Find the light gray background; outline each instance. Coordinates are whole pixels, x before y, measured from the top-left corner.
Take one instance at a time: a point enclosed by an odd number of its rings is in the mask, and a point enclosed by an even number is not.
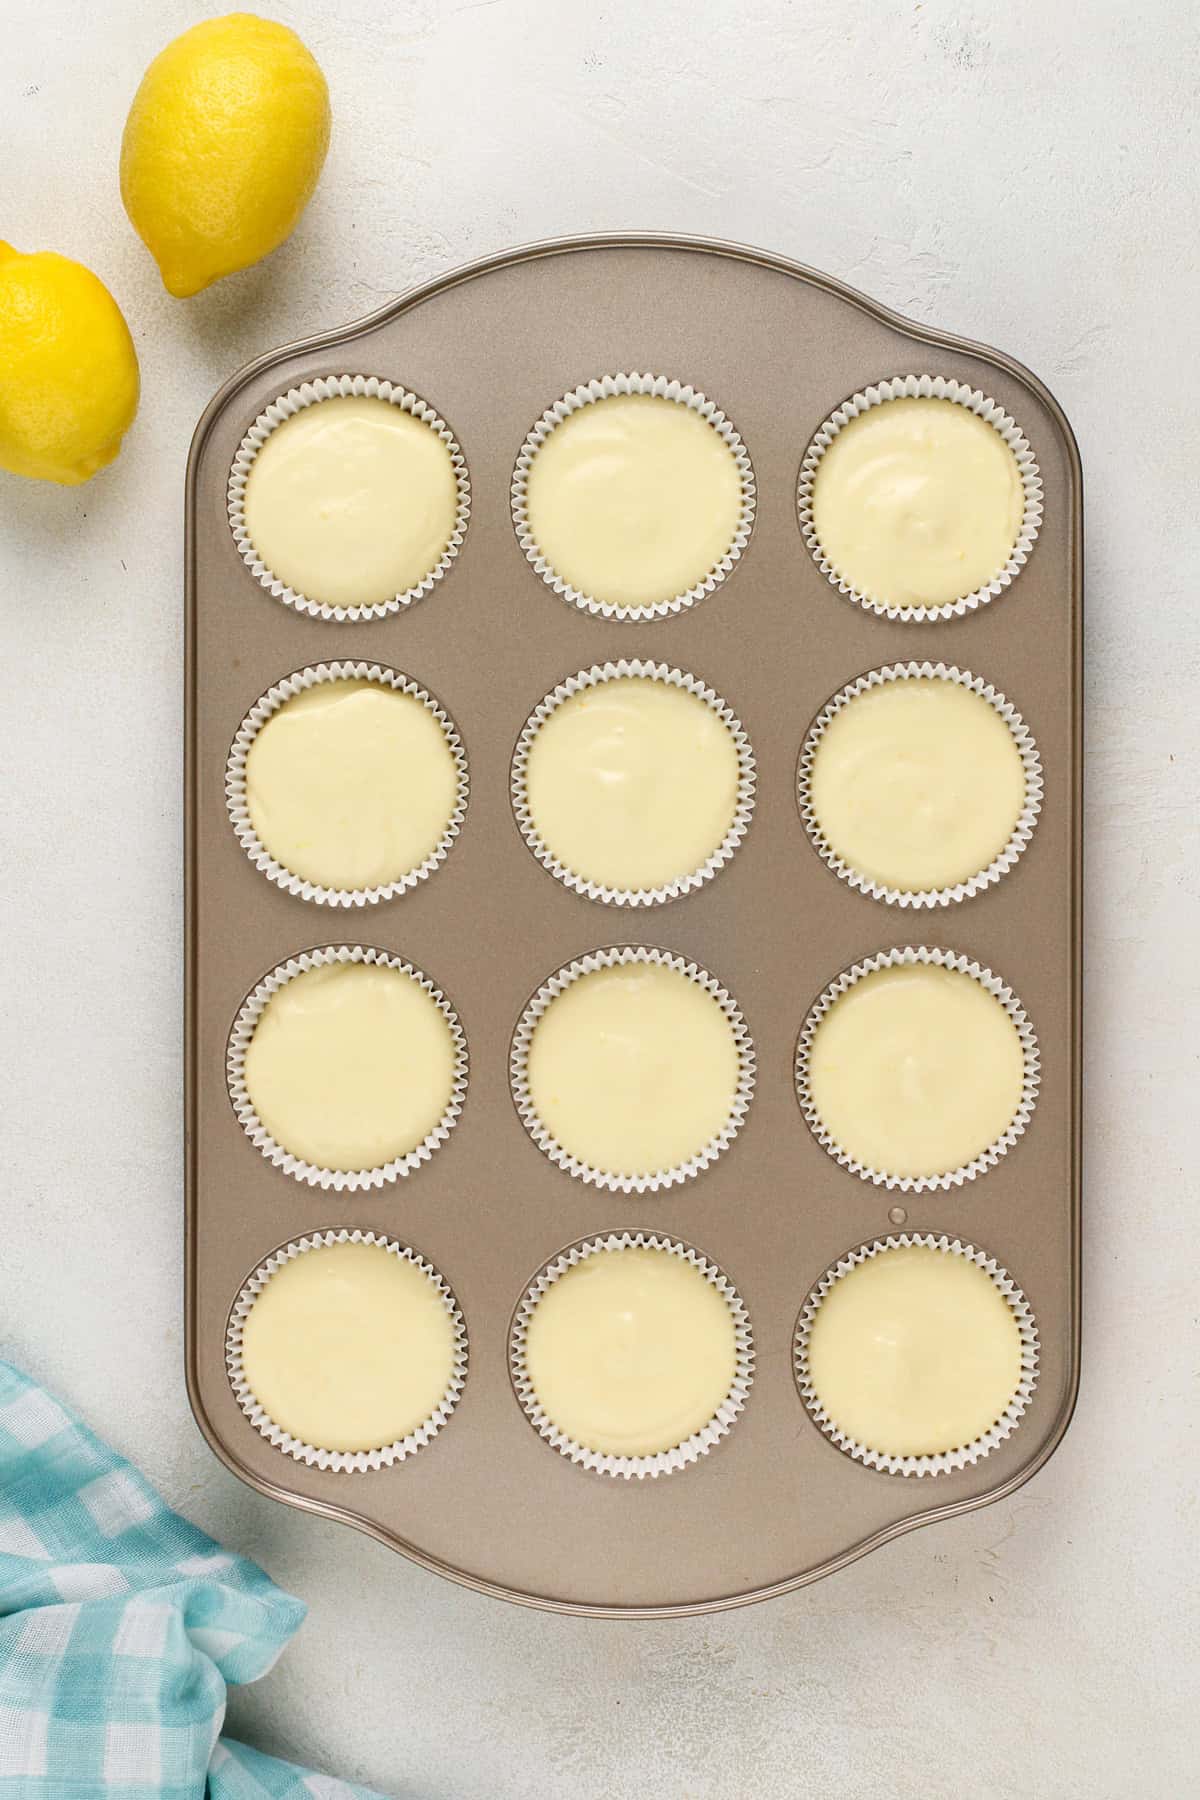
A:
[[[1197,727],[1197,104],[1200,22],[1191,0],[1100,1],[680,0],[350,0],[268,8],[300,31],[328,73],[336,122],[330,162],[298,234],[270,262],[188,302],[171,301],[120,209],[115,166],[125,110],[147,61],[206,8],[167,1],[0,0],[2,233],[22,249],[55,248],[93,266],[126,309],[143,367],[142,410],[116,467],[78,491],[0,476],[0,658],[4,935],[0,1349],[66,1398],[156,1481],[173,1504],[311,1603],[308,1623],[269,1679],[233,1698],[230,1726],[258,1745],[421,1800],[846,1797],[1170,1797],[1195,1792],[1197,1643],[1185,1596],[1196,1575],[1196,1417]],[[540,1616],[456,1589],[351,1531],[293,1513],[243,1488],[213,1460],[186,1410],[181,1343],[181,485],[191,426],[212,390],[242,362],[281,341],[338,324],[448,266],[532,237],[618,227],[670,228],[755,242],[831,271],[912,316],[1002,346],[1048,381],[1076,425],[1088,479],[1086,1325],[1083,1395],[1073,1429],[1047,1469],[1007,1504],[909,1537],[798,1596],[708,1621],[613,1625]]]

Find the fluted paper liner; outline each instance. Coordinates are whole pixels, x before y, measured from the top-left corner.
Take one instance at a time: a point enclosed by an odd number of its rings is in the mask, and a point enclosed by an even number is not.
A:
[[[464,823],[469,795],[468,763],[462,739],[449,715],[428,691],[408,676],[377,663],[341,661],[308,666],[271,687],[245,716],[233,741],[226,766],[225,787],[227,808],[236,836],[253,863],[273,883],[303,900],[336,907],[365,906],[398,897],[426,879],[445,861]],[[422,862],[390,883],[364,889],[341,889],[318,885],[292,872],[274,858],[261,841],[250,818],[246,791],[246,764],[252,746],[263,726],[295,695],[318,684],[352,679],[368,681],[411,697],[423,704],[440,725],[456,767],[456,796],[453,809],[439,843]]]
[[[797,1320],[793,1349],[794,1373],[803,1403],[819,1428],[844,1453],[867,1466],[888,1474],[919,1477],[954,1472],[979,1462],[1013,1433],[1025,1412],[1037,1383],[1039,1344],[1036,1322],[1024,1295],[1008,1273],[987,1253],[954,1237],[924,1233],[903,1233],[876,1240],[847,1254],[823,1276],[806,1301]],[[904,1456],[872,1450],[842,1431],[821,1405],[812,1383],[808,1363],[808,1350],[815,1317],[832,1287],[852,1269],[889,1250],[914,1246],[930,1248],[971,1260],[988,1274],[1010,1308],[1021,1338],[1021,1371],[1017,1390],[1002,1415],[985,1433],[966,1445],[945,1452]]]
[[[568,889],[605,904],[644,907],[664,904],[696,889],[714,877],[732,858],[747,832],[754,808],[756,779],[755,760],[747,733],[726,701],[695,677],[663,663],[623,658],[579,671],[556,686],[541,702],[528,719],[519,738],[511,769],[511,793],[515,817],[526,843],[542,866]],[[541,838],[529,807],[526,786],[529,759],[538,732],[565,701],[590,688],[624,677],[646,679],[674,686],[702,700],[724,722],[734,742],[738,761],[738,779],[733,820],[719,846],[695,869],[683,872],[666,884],[649,888],[618,889],[584,878],[558,860]]]
[[[897,376],[854,393],[821,424],[804,456],[798,480],[797,511],[802,535],[819,568],[833,586],[851,602],[878,615],[905,622],[943,620],[964,615],[983,606],[1010,586],[1026,563],[1039,531],[1043,514],[1043,483],[1031,447],[1016,421],[994,400],[954,378],[924,374]],[[845,581],[824,554],[813,520],[812,497],[817,470],[832,440],[849,421],[877,405],[899,398],[938,398],[962,405],[994,427],[1014,454],[1022,484],[1025,506],[1017,539],[1004,567],[984,586],[935,607],[900,606],[866,596]]]
[[[372,1231],[331,1229],[289,1242],[266,1259],[245,1282],[233,1304],[227,1330],[225,1356],[229,1380],[241,1409],[257,1431],[283,1453],[310,1466],[333,1472],[358,1473],[389,1467],[416,1454],[438,1434],[456,1407],[467,1377],[468,1348],[465,1321],[449,1285],[433,1266],[415,1251]],[[311,1250],[341,1243],[374,1245],[414,1265],[429,1279],[452,1320],[455,1337],[451,1376],[444,1395],[429,1417],[405,1437],[370,1451],[333,1451],[298,1440],[271,1419],[248,1386],[242,1363],[243,1326],[256,1298],[272,1277],[286,1263]]]
[[[228,1087],[234,1110],[249,1139],[267,1160],[301,1183],[337,1192],[350,1192],[379,1187],[410,1174],[428,1160],[449,1136],[462,1111],[468,1080],[467,1040],[456,1012],[440,989],[414,965],[383,950],[357,946],[328,946],[298,954],[277,966],[261,980],[240,1007],[228,1040],[226,1063]],[[416,1148],[374,1169],[354,1171],[332,1170],[311,1164],[280,1146],[257,1115],[245,1083],[245,1055],[258,1022],[270,999],[294,977],[309,970],[338,963],[355,963],[395,969],[413,978],[439,1006],[454,1044],[454,1073],[450,1098],[437,1124]]]
[[[795,1058],[795,1084],[800,1105],[814,1137],[847,1171],[888,1190],[913,1193],[959,1186],[993,1167],[1025,1131],[1035,1106],[1040,1080],[1040,1058],[1036,1036],[1027,1015],[1011,989],[989,969],[968,957],[948,950],[911,946],[875,954],[844,971],[818,996],[800,1031]],[[861,978],[885,968],[914,964],[933,965],[961,972],[975,979],[1003,1006],[1018,1033],[1023,1059],[1022,1090],[1016,1113],[1002,1134],[968,1163],[950,1171],[928,1176],[902,1176],[865,1166],[843,1149],[826,1129],[813,1102],[810,1089],[809,1058],[817,1028],[838,999]]]
[[[949,905],[967,899],[995,884],[1015,865],[1031,837],[1040,812],[1043,793],[1042,765],[1035,741],[1023,719],[1003,694],[967,670],[942,663],[909,661],[877,668],[848,684],[827,702],[810,728],[802,746],[797,773],[797,799],[805,829],[819,855],[840,879],[872,898],[903,907],[919,908]],[[885,886],[847,863],[832,849],[816,818],[811,797],[812,770],[821,739],[835,715],[863,693],[889,682],[918,678],[946,680],[965,687],[987,701],[1007,725],[1023,765],[1026,798],[1006,845],[985,868],[963,881],[939,889],[907,890]]]
[[[251,574],[266,591],[294,610],[314,617],[341,622],[384,618],[409,606],[431,591],[449,570],[462,545],[470,517],[471,497],[469,476],[464,455],[447,423],[422,399],[402,387],[374,376],[342,375],[308,380],[282,394],[260,413],[240,443],[231,468],[227,488],[227,512],[235,544]],[[441,439],[450,454],[456,485],[456,514],[450,539],[438,562],[415,585],[380,602],[344,607],[316,601],[286,584],[263,562],[247,532],[244,514],[245,490],[252,464],[265,442],[278,426],[305,408],[330,398],[373,397],[389,402],[427,425]]]
[[[676,1472],[696,1462],[729,1432],[745,1405],[754,1374],[754,1345],[748,1314],[739,1294],[720,1269],[694,1248],[662,1234],[628,1231],[599,1235],[565,1249],[537,1274],[518,1305],[510,1328],[509,1349],[510,1374],[518,1400],[533,1426],[554,1449],[584,1469],[614,1477],[639,1480]],[[655,1454],[631,1456],[602,1453],[590,1450],[561,1432],[546,1415],[536,1397],[524,1360],[529,1321],[543,1295],[566,1270],[595,1253],[629,1248],[648,1248],[679,1257],[693,1265],[724,1298],[734,1318],[736,1365],[731,1389],[708,1423],[676,1446]]]
[[[543,983],[526,1007],[516,1027],[510,1051],[510,1082],[518,1114],[536,1144],[551,1161],[575,1178],[608,1191],[627,1193],[657,1192],[697,1176],[725,1151],[740,1129],[750,1105],[755,1081],[755,1053],[743,1015],[726,989],[703,967],[665,950],[643,946],[616,946],[589,953],[560,968]],[[646,1174],[626,1175],[599,1170],[575,1158],[554,1138],[538,1116],[528,1085],[528,1054],[535,1027],[555,999],[582,976],[606,968],[642,963],[671,968],[697,982],[717,1001],[731,1026],[738,1056],[739,1076],[731,1109],[722,1129],[688,1160],[670,1168]]]
[[[672,378],[648,373],[624,372],[595,379],[566,393],[541,415],[529,432],[518,455],[511,482],[511,510],[518,541],[532,567],[555,593],[577,608],[595,616],[632,622],[663,618],[680,613],[714,591],[729,576],[749,541],[756,510],[755,476],[747,450],[731,420],[701,392]],[[541,553],[527,515],[527,484],[532,459],[553,430],[574,412],[587,405],[620,395],[644,395],[666,399],[693,409],[717,431],[734,455],[741,483],[741,508],[731,543],[723,556],[701,581],[682,592],[659,602],[623,607],[597,599],[566,582]]]

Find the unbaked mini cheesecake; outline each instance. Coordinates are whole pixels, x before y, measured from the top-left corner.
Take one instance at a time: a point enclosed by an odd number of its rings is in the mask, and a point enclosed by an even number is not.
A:
[[[1016,1022],[1005,1004],[974,974],[933,961],[900,961],[859,974],[833,999],[798,1055],[798,1076],[809,1117],[830,1149],[856,1168],[875,1177],[925,1180],[946,1176],[966,1168],[1003,1141],[1022,1109],[1025,1091],[1025,1050]]]
[[[446,1011],[419,976],[383,962],[332,960],[290,976],[267,998],[245,1049],[242,1075],[253,1121],[263,1126],[276,1147],[318,1171],[357,1172],[378,1170],[418,1152],[447,1118],[455,1090],[459,1049]]]
[[[548,1154],[576,1173],[615,1185],[642,1180],[675,1181],[705,1165],[732,1136],[746,1107],[750,1065],[748,1044],[737,1014],[701,973],[692,973],[677,959],[623,959],[607,951],[597,967],[576,966],[547,985],[518,1029],[516,1062],[523,1094],[519,1101],[529,1129]]]
[[[254,1296],[240,1324],[241,1379],[268,1422],[301,1444],[319,1450],[348,1453],[376,1451],[409,1438],[432,1419],[453,1389],[457,1357],[456,1318],[446,1290],[423,1262],[380,1243],[345,1239],[309,1247],[282,1261]]]
[[[377,396],[335,395],[299,409],[272,430],[250,462],[242,503],[244,532],[258,560],[272,576],[309,601],[344,609],[378,606],[419,586],[440,564],[455,532],[458,507],[457,474],[449,445],[433,426],[403,407]]]
[[[1026,756],[1002,710],[969,679],[900,670],[887,679],[854,685],[826,708],[802,765],[801,800],[821,851],[864,884],[889,894],[937,894],[973,880],[991,868],[1011,845],[1029,799]]]
[[[543,703],[541,722],[528,726],[515,766],[519,816],[529,842],[559,875],[608,895],[649,896],[695,884],[729,854],[750,813],[752,761],[737,723],[718,697],[678,672],[622,675],[599,669],[578,677],[576,691]]]
[[[256,731],[245,755],[243,779],[246,813],[258,843],[280,869],[320,888],[336,892],[359,892],[402,884],[448,844],[452,821],[462,802],[464,782],[455,746],[429,697],[388,681],[348,677],[315,682],[288,696]]]
[[[871,603],[920,613],[960,600],[989,585],[1005,568],[1020,536],[1026,506],[1021,471],[1011,448],[996,427],[958,401],[933,397],[898,397],[862,409],[834,434],[816,468],[811,495],[812,524],[821,552],[841,582]]]
[[[619,612],[653,607],[689,593],[709,578],[733,549],[744,511],[743,475],[730,441],[696,407],[653,393],[618,393],[581,404],[550,428],[531,457],[525,482],[525,514],[529,537],[554,575],[580,595]]]
[[[801,1373],[830,1426],[851,1444],[882,1457],[937,1456],[964,1449],[990,1433],[1014,1403],[1022,1378],[1022,1337],[1015,1312],[994,1277],[970,1255],[925,1243],[894,1244],[853,1263],[833,1280],[816,1307],[807,1336]]]

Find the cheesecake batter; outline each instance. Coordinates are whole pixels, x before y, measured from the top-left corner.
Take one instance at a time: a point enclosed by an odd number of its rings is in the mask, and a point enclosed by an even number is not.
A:
[[[906,892],[937,890],[962,882],[986,869],[1008,844],[1025,802],[1025,771],[1013,734],[995,708],[977,692],[948,679],[919,677],[889,681],[858,694],[833,715],[819,739],[811,770],[810,795],[817,825],[830,848],[850,868],[880,885]]]
[[[252,1305],[243,1325],[242,1357],[245,1380],[270,1420],[301,1442],[317,1448],[346,1452],[376,1450],[405,1437],[430,1418],[448,1390],[454,1369],[455,1330],[452,1318],[436,1285],[418,1266],[380,1246],[343,1241],[299,1253],[270,1277]]]
[[[738,1090],[739,1058],[733,1028],[717,1000],[697,982],[674,968],[637,963],[601,969],[581,976],[552,1001],[534,1029],[528,1053],[528,1083],[533,1107],[545,1128],[568,1154],[604,1174],[635,1176],[668,1171],[702,1151],[728,1122]]]
[[[540,1298],[528,1323],[525,1362],[536,1397],[552,1424],[574,1442],[598,1454],[650,1456],[675,1448],[707,1424],[728,1396],[736,1374],[736,1338],[733,1314],[721,1294],[692,1263],[666,1250],[633,1246],[597,1251],[568,1268]]]
[[[841,579],[861,595],[883,605],[929,609],[957,600],[990,583],[1004,568],[1020,535],[1025,499],[1017,460],[997,429],[961,404],[938,398],[900,398],[866,409],[837,432],[817,467],[812,496],[813,525],[823,553]]]
[[[347,608],[380,604],[414,587],[439,564],[454,531],[457,508],[456,478],[450,451],[432,427],[381,398],[349,396],[320,401],[300,410],[270,433],[251,465],[243,501],[246,534],[270,573],[312,601]]]
[[[1014,1314],[989,1274],[966,1257],[915,1244],[887,1249],[853,1268],[833,1284],[814,1316],[808,1348],[809,1373],[816,1396],[834,1424],[858,1445],[885,1455],[905,1456],[942,1453],[965,1447],[987,1432],[1003,1415],[1016,1394],[1021,1374],[1021,1338]]]
[[[306,971],[291,979],[269,999],[245,1053],[244,1083],[259,1119],[282,1149],[320,1169],[359,1171],[380,1167],[416,1149],[440,1121],[453,1094],[455,1047],[448,1023],[437,1003],[415,978],[394,967],[338,962]]]
[[[705,701],[680,687],[649,678],[633,677],[603,681],[562,702],[534,737],[526,769],[526,795],[534,829],[551,855],[574,875],[617,891],[656,888],[697,871],[720,847],[735,819],[739,770],[737,745],[727,725]]]
[[[458,779],[454,756],[441,724],[423,701],[378,682],[348,679],[315,684],[287,700],[267,721],[253,740],[245,763],[246,802],[253,827],[265,849],[283,868],[312,883],[337,890],[360,890],[395,883],[421,865],[441,843],[457,803]]]
[[[1024,1057],[1017,1029],[1003,1005],[971,975],[936,965],[908,964],[883,968],[863,977],[836,999],[815,1032],[810,1052],[809,1083],[812,1103],[822,1125],[844,1152],[870,1170],[891,1176],[928,1177],[949,1173],[970,1162],[1003,1135],[1018,1110],[1023,1087]]]
[[[526,508],[531,536],[557,575],[587,597],[622,609],[649,606],[672,599],[704,581],[732,546],[742,509],[742,482],[734,453],[714,427],[686,404],[653,395],[619,395],[583,405],[552,430],[534,456],[528,472]]]

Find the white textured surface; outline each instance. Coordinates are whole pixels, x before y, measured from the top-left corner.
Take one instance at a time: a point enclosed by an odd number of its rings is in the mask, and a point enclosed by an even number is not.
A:
[[[330,75],[336,124],[329,168],[296,238],[266,265],[187,303],[168,299],[119,208],[115,164],[124,112],[145,62],[203,8],[167,1],[0,0],[5,237],[82,257],[108,281],[128,314],[143,364],[143,411],[117,467],[70,493],[0,475],[0,663],[5,941],[1,1349],[75,1404],[196,1520],[310,1601],[310,1621],[271,1677],[233,1700],[232,1726],[256,1743],[424,1800],[567,1795],[584,1800],[791,1800],[794,1795],[1171,1799],[1196,1790],[1196,1642],[1186,1592],[1195,1571],[1195,1423],[1197,978],[1197,411],[1186,398],[1198,310],[1195,107],[1200,25],[1192,0],[1043,0],[789,4],[784,0],[333,1],[272,9],[300,29]],[[259,1499],[216,1464],[189,1418],[182,1386],[180,1316],[180,810],[182,473],[193,419],[220,380],[273,343],[339,323],[451,264],[535,236],[620,226],[669,227],[754,241],[829,270],[911,315],[1005,347],[1047,379],[1077,426],[1089,482],[1086,1364],[1081,1408],[1061,1452],[1011,1503],[908,1537],[807,1593],[708,1622],[602,1625],[538,1616],[455,1589],[355,1534]]]

